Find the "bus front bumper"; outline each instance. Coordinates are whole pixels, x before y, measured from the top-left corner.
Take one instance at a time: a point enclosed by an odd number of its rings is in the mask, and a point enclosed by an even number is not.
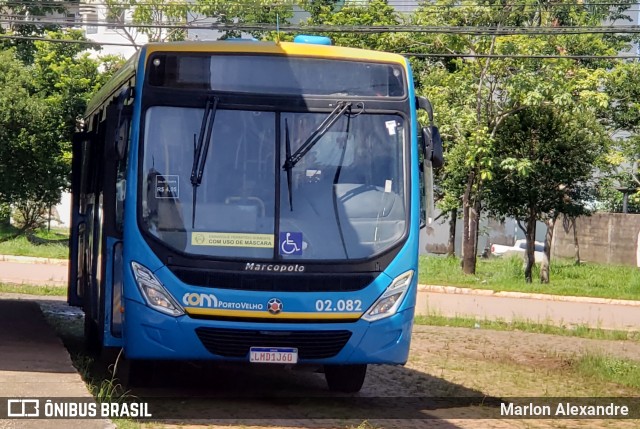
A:
[[[249,361],[248,347],[268,347],[281,346],[283,340],[299,351],[299,363],[320,364],[403,364],[407,362],[414,311],[412,307],[385,319],[369,322],[362,319],[349,323],[280,323],[226,321],[195,318],[185,315],[177,318],[162,314],[136,301],[127,300],[124,324],[124,353],[130,359],[207,360]]]

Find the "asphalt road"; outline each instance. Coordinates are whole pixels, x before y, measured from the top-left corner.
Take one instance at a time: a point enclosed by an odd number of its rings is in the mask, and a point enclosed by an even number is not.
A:
[[[479,320],[528,321],[569,327],[582,326],[606,329],[637,330],[640,326],[640,301],[631,301],[578,297],[572,297],[503,292],[495,293],[488,291],[449,287],[422,286],[418,294],[417,314],[435,314],[451,317],[459,316],[474,317]]]

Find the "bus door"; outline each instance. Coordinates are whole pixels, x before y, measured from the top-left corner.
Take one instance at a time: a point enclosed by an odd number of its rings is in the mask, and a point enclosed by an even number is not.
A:
[[[75,306],[82,306],[85,292],[85,284],[88,280],[88,274],[87,263],[90,259],[88,240],[93,222],[86,223],[92,217],[94,201],[94,196],[92,171],[95,163],[94,143],[96,136],[85,132],[74,134],[72,149],[72,203],[71,218],[68,299],[69,304]]]
[[[124,212],[126,181],[132,111],[132,106],[124,104],[130,100],[131,89],[127,87],[121,93],[116,102],[108,107],[107,114],[107,132],[104,149],[103,198],[103,227],[100,256],[103,262],[101,275],[102,279],[100,291],[100,308],[102,312],[99,316],[98,322],[103,329],[104,346],[121,346],[121,341],[123,310],[122,296],[123,290],[123,246]]]
[[[97,126],[97,132],[79,135],[74,143],[74,170],[72,187],[74,191],[72,206],[73,215],[70,254],[69,303],[83,308],[85,315],[85,342],[90,348],[99,350],[103,345],[117,347],[122,317],[119,304],[122,281],[122,225],[124,202],[124,186],[126,167],[126,150],[128,145],[130,114],[130,108],[117,101],[107,107]]]
[[[98,295],[99,274],[97,252],[100,240],[102,212],[101,207],[102,192],[101,161],[104,144],[104,128],[98,125],[98,115],[93,120],[91,131],[75,134],[73,144],[72,179],[72,220],[71,229],[68,298],[69,304],[82,307],[85,313],[85,336],[95,338],[95,326],[92,322],[92,316],[97,313],[97,303],[95,299]]]

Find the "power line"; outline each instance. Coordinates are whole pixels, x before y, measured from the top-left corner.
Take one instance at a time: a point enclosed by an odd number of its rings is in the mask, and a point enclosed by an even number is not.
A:
[[[589,3],[577,1],[573,3],[550,3],[546,4],[521,2],[516,2],[509,4],[491,4],[471,3],[437,4],[408,0],[390,0],[386,3],[392,7],[405,7],[413,10],[438,9],[446,10],[461,9],[503,9],[507,7],[519,9],[541,10],[579,8],[588,11],[596,7],[627,7],[626,12],[636,11],[630,7],[638,4],[634,2],[614,2],[610,1]],[[166,9],[168,7],[184,7],[187,12],[196,12],[203,7],[192,2],[183,1],[160,4],[149,2],[138,2],[135,6],[125,2],[115,2],[110,4],[103,2],[89,2],[57,1],[44,2],[32,1],[30,2],[0,2],[0,6],[40,7],[54,9],[64,8],[68,10],[73,9],[104,7],[115,7],[129,10],[138,7],[146,7],[158,10]],[[252,2],[235,0],[229,0],[224,5],[258,6],[263,7],[300,6],[299,2],[293,0],[269,3],[264,3],[257,0]],[[347,4],[342,6],[366,6],[363,4]]]
[[[102,42],[99,42],[88,40],[59,39],[31,36],[1,35],[0,34],[0,39],[18,40],[22,40],[39,41],[57,43],[76,44],[80,44],[100,46],[115,46],[136,47],[140,45],[130,43]]]
[[[626,6],[635,4],[635,1],[623,2],[619,1],[585,2],[577,0],[575,3],[547,3],[547,4],[523,2],[516,2],[504,4],[476,3],[455,3],[449,4],[421,3],[419,1],[403,0],[387,0],[388,5],[395,5],[399,4],[412,5],[423,8],[454,8],[463,7],[496,8],[530,6],[542,9],[575,7],[585,8],[601,6]],[[177,6],[198,7],[197,3],[186,1],[172,1],[162,4],[146,1],[139,1],[133,6],[127,2],[115,2],[109,3],[105,2],[69,1],[10,1],[0,2],[0,6],[38,6],[55,8],[69,6],[75,7],[80,6],[108,6],[131,7],[141,6],[146,7]],[[269,5],[299,5],[299,2],[293,1],[275,1],[271,3],[264,3],[257,0],[252,4]],[[224,3],[251,5],[253,2],[236,0]],[[346,5],[358,6],[357,2],[353,4],[346,3]]]
[[[563,26],[555,27],[543,26],[539,27],[491,26],[428,26],[399,24],[395,25],[304,25],[282,24],[278,27],[283,31],[339,32],[362,33],[374,33],[397,32],[447,34],[496,35],[539,35],[562,34],[635,34],[640,33],[640,25],[602,26]],[[219,22],[194,24],[151,24],[117,23],[98,21],[69,21],[65,18],[32,21],[27,19],[0,19],[0,23],[16,25],[50,25],[73,26],[107,26],[120,29],[131,28],[146,28],[200,30],[272,31],[276,29],[276,23],[256,23],[252,24],[224,23]]]
[[[617,60],[640,59],[640,55],[554,55],[519,54],[475,54],[453,53],[397,53],[406,57],[459,58],[481,58],[504,59],[560,59],[583,60]]]
[[[640,25],[608,26],[517,27],[511,26],[439,26],[401,25],[375,25],[371,26],[359,25],[304,25],[282,24],[278,28],[283,32],[290,32],[299,31],[323,33],[330,33],[341,32],[370,34],[381,33],[415,33],[500,36],[521,35],[566,35],[589,34],[640,34]],[[256,23],[252,24],[224,23],[219,22],[194,24],[145,24],[123,23],[111,23],[98,21],[73,22],[62,20],[42,20],[38,21],[22,20],[0,19],[0,23],[16,25],[57,25],[70,27],[79,26],[106,26],[116,29],[173,29],[196,30],[247,31],[276,31],[276,23]]]
[[[625,60],[640,59],[640,55],[560,55],[512,54],[508,55],[504,54],[477,54],[455,53],[424,53],[394,52],[400,55],[407,57],[446,58],[457,58],[470,59],[481,58],[504,59],[559,59],[582,60]],[[85,40],[57,39],[31,36],[0,35],[0,39],[9,39],[39,41],[55,43],[83,44],[88,45],[105,45],[134,47],[141,46],[131,43],[98,42]]]

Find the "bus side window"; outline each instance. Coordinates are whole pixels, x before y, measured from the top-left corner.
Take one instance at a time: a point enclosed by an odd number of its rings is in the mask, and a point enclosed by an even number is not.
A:
[[[116,196],[115,203],[115,225],[118,231],[123,232],[124,214],[124,207],[126,195],[126,178],[128,159],[128,155],[130,135],[130,118],[126,116],[122,118],[117,131],[116,137],[118,141],[118,146],[122,145],[122,150],[118,150],[119,154],[117,164],[115,191]]]

